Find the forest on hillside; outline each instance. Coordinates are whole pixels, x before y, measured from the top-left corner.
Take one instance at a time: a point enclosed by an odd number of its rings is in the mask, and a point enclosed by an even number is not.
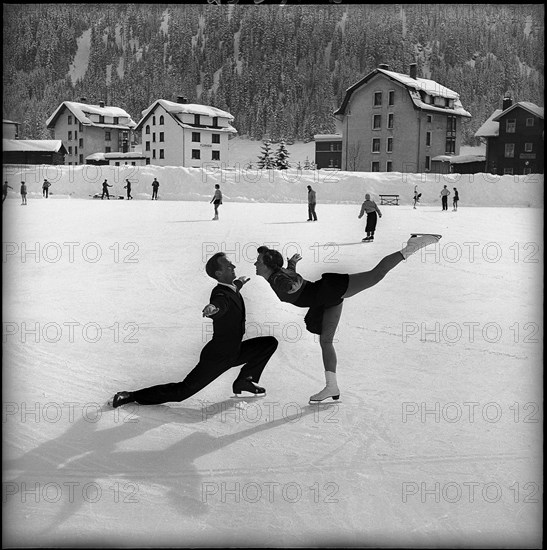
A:
[[[44,123],[61,102],[86,97],[90,103],[105,102],[125,109],[137,122],[143,110],[158,98],[174,100],[181,94],[191,103],[207,104],[231,112],[239,135],[255,139],[269,138],[274,142],[309,141],[314,134],[335,132],[333,113],[340,105],[346,89],[384,62],[394,71],[407,73],[410,63],[418,63],[418,76],[429,78],[459,93],[464,107],[474,117],[463,125],[463,144],[476,145],[473,135],[495,108],[500,108],[504,92],[510,91],[514,101],[530,101],[543,107],[544,87],[544,4],[397,4],[329,5],[147,4],[3,4],[3,118],[21,122],[20,138],[43,139],[50,137]],[[73,62],[86,34],[90,45],[84,49],[87,69],[75,79]]]

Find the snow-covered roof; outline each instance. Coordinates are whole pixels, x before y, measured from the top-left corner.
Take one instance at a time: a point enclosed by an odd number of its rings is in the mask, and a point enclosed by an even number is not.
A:
[[[47,119],[46,124],[48,128],[54,125],[56,120],[65,107],[70,110],[80,123],[87,125],[112,128],[125,129],[131,129],[136,127],[136,123],[131,118],[129,114],[124,110],[118,107],[94,105],[70,101],[66,101],[61,104],[51,116]],[[91,120],[88,116],[89,114],[103,116],[111,118],[128,119],[128,122],[108,123],[98,122]]]
[[[198,104],[179,103],[161,99],[158,99],[148,108],[142,112],[142,117],[137,126],[137,130],[141,129],[144,122],[155,110],[158,105],[161,105],[175,120],[180,126],[187,128],[195,128],[190,124],[184,123],[178,115],[185,114],[189,114],[207,116],[213,118],[215,117],[227,119],[229,121],[234,121],[234,116],[228,112],[214,107]],[[216,132],[224,132],[237,133],[237,131],[233,126],[229,125],[218,128],[214,128]]]
[[[3,152],[18,152],[22,151],[27,152],[61,152],[63,149],[65,154],[66,152],[63,145],[62,140],[26,140],[2,139]]]
[[[513,110],[519,107],[524,109],[537,116],[543,119],[544,117],[544,107],[539,107],[535,104],[530,102],[521,101],[514,104],[509,107],[504,111],[497,115],[493,120],[497,121],[503,116],[504,116]]]
[[[12,120],[3,119],[2,122],[4,124],[13,124],[17,125],[21,124],[20,122],[10,121]]]
[[[123,159],[125,158],[130,159],[141,159],[147,157],[141,152],[137,152],[131,151],[133,152],[116,152],[104,153],[104,159]]]
[[[448,162],[451,164],[460,164],[474,162],[483,162],[486,160],[486,156],[481,154],[471,154],[469,155],[440,155],[436,156],[431,159],[432,162]]]
[[[371,72],[361,80],[346,90],[346,94],[341,107],[333,115],[344,114],[350,99],[353,92],[366,83],[375,76],[380,73],[395,81],[399,82],[406,87],[415,106],[420,109],[465,117],[471,117],[472,115],[464,109],[458,93],[432,80],[420,78],[413,78],[408,75],[378,68]],[[455,101],[453,108],[445,108],[426,103],[422,99],[420,92],[423,92],[430,96],[435,96],[444,98]]]
[[[342,140],[343,138],[344,137],[340,134],[317,134],[313,136],[315,141],[331,141]]]

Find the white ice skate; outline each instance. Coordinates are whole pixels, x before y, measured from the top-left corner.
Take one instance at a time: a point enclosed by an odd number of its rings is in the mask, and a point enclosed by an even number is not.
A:
[[[432,234],[412,233],[407,243],[406,247],[401,250],[401,252],[406,260],[409,256],[413,254],[419,250],[429,245],[434,244],[438,242],[442,236],[438,234]]]

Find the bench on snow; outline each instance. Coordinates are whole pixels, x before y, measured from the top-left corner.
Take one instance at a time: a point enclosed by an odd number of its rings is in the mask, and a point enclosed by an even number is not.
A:
[[[380,194],[379,196],[381,201],[381,205],[398,205],[399,199],[399,195],[397,194]]]

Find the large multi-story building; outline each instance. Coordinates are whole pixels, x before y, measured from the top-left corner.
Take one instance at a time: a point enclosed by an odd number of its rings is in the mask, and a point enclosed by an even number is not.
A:
[[[107,106],[102,102],[97,105],[87,104],[82,97],[81,102],[64,101],[46,121],[47,128],[53,131],[53,137],[62,141],[67,152],[65,164],[72,165],[85,164],[88,156],[96,153],[129,152],[134,139],[133,131],[137,125],[125,110],[117,107]]]
[[[463,108],[458,94],[434,81],[417,77],[415,64],[411,64],[409,75],[390,71],[388,65],[381,65],[347,90],[341,106],[333,115],[339,120],[342,133],[342,170],[382,172],[396,171],[414,173],[432,171],[432,158],[441,155],[458,155],[461,142],[461,120],[472,116]]]
[[[220,166],[228,161],[228,136],[238,132],[231,124],[234,118],[230,113],[213,107],[197,104],[189,104],[184,97],[179,97],[177,102],[160,99],[155,101],[149,108],[144,111],[136,129],[141,132],[142,144],[142,152],[146,157],[146,163],[163,166],[200,167],[205,164]]]
[[[501,109],[496,109],[475,134],[475,136],[486,140],[486,168],[489,173],[500,175],[508,174],[521,175],[535,173],[544,173],[544,108],[538,106],[533,103],[521,101],[513,104],[511,98],[506,96],[503,100]]]

